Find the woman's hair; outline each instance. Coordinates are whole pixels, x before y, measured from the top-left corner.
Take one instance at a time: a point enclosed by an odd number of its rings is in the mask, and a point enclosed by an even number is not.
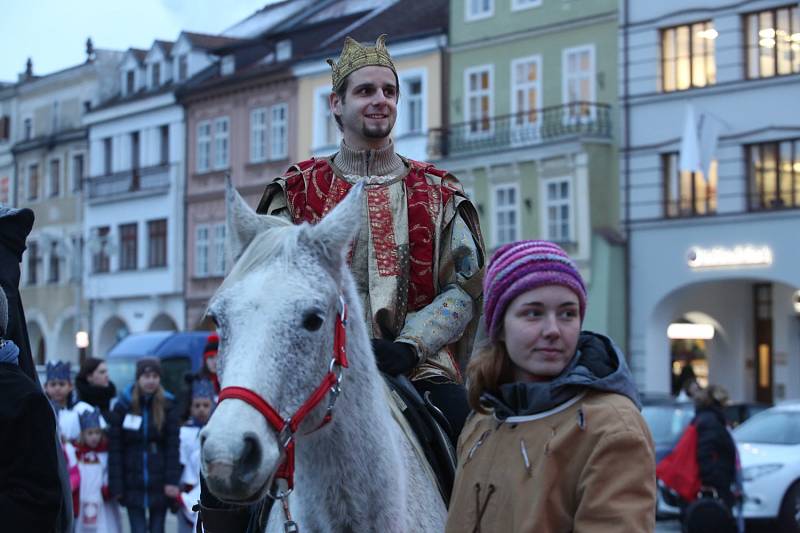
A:
[[[480,397],[485,392],[498,394],[500,385],[513,381],[513,366],[504,343],[500,341],[487,340],[479,348],[475,354],[470,360],[466,368],[468,401],[471,408],[477,412],[486,414],[488,412],[480,403]]]
[[[81,364],[79,372],[76,379],[81,379],[86,380],[88,376],[92,374],[98,368],[100,364],[105,362],[105,360],[93,357],[86,358]]]
[[[729,399],[728,393],[723,387],[716,385],[710,385],[705,388],[699,388],[694,394],[693,399],[697,408],[715,407],[720,408],[727,404]]]
[[[161,385],[153,395],[151,406],[153,419],[157,430],[161,432],[166,415],[166,398],[163,387]],[[131,399],[131,408],[133,413],[141,415],[142,411],[142,393],[138,383],[133,388]]]

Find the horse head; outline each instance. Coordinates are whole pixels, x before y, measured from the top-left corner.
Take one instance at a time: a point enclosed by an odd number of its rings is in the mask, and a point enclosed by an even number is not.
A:
[[[216,323],[220,339],[218,372],[222,389],[240,388],[249,390],[269,404],[284,419],[297,411],[328,373],[334,346],[334,331],[343,296],[354,292],[346,260],[349,245],[358,230],[361,216],[361,186],[354,186],[349,195],[316,225],[293,225],[281,218],[255,214],[228,181],[226,187],[227,235],[233,267],[209,302],[207,313]],[[252,405],[236,399],[220,402],[201,435],[201,468],[210,491],[222,500],[243,503],[257,500],[266,493],[285,455],[278,433]],[[325,402],[310,412],[298,429],[298,435],[318,427],[325,413]],[[353,314],[361,313],[359,303],[348,301]]]

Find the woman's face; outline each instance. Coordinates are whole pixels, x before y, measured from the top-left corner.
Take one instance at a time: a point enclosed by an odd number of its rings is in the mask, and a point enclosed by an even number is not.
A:
[[[93,372],[87,375],[87,380],[89,384],[100,387],[107,387],[109,384],[108,368],[105,362],[99,364]]]
[[[160,385],[160,375],[155,372],[149,371],[143,373],[137,380],[138,385],[142,391],[146,394],[154,394],[158,389]]]
[[[216,373],[217,365],[217,356],[209,356],[205,358],[207,370],[208,369],[210,373]]]
[[[501,339],[504,343],[514,367],[515,381],[546,381],[560,374],[575,354],[581,326],[578,296],[568,288],[558,285],[550,285],[532,289],[519,295],[511,303],[505,312]]]

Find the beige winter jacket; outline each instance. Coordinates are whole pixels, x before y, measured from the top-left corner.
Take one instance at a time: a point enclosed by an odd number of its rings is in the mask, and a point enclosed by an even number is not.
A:
[[[474,415],[467,423],[461,434],[458,449],[459,464],[450,505],[446,531],[450,533],[499,533],[522,532],[555,533],[653,532],[655,527],[656,489],[654,450],[650,432],[634,403],[622,394],[588,391],[549,411],[531,416],[509,418],[502,423],[489,415]]]

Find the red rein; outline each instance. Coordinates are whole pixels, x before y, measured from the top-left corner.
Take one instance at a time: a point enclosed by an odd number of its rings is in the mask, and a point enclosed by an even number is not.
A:
[[[346,354],[346,318],[347,309],[341,296],[341,311],[337,316],[334,335],[334,348],[329,370],[319,385],[303,404],[292,416],[285,419],[265,400],[251,389],[235,386],[224,387],[219,393],[219,402],[228,399],[237,399],[245,402],[262,414],[269,424],[278,434],[279,444],[284,450],[286,455],[275,476],[275,480],[282,479],[286,481],[290,492],[293,488],[294,464],[294,436],[298,428],[307,415],[322,402],[326,395],[330,394],[327,411],[323,420],[314,432],[331,421],[335,402],[339,394],[343,368],[347,368],[348,364]],[[277,482],[273,481],[273,487]]]

